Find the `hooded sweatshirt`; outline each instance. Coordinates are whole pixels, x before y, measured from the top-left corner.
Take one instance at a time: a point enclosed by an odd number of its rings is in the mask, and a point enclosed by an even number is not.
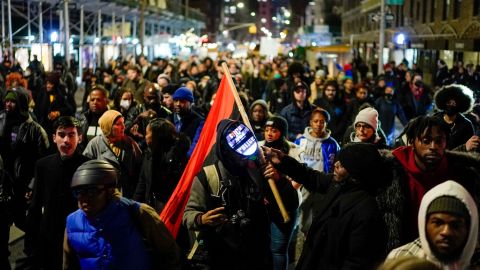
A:
[[[426,172],[421,170],[416,164],[415,159],[415,154],[412,146],[403,146],[392,151],[392,153],[401,164],[405,171],[408,177],[409,198],[411,206],[411,222],[407,231],[416,231],[416,215],[423,197],[426,192],[438,184],[448,179],[453,179],[454,177],[448,169],[448,161],[444,154],[444,156],[435,170]]]
[[[339,152],[340,148],[337,142],[330,136],[332,131],[328,130],[324,136],[320,138],[316,138],[310,135],[311,131],[311,127],[306,127],[303,135],[294,142],[300,146],[300,158],[301,162],[306,163],[308,167],[320,171],[328,173],[329,172],[333,172],[333,167],[335,156]]]
[[[419,238],[415,241],[393,250],[390,253],[387,257],[387,259],[392,259],[404,256],[414,256],[432,261],[444,270],[455,270],[470,269],[470,265],[475,249],[478,233],[478,211],[474,200],[465,188],[456,182],[450,180],[436,186],[426,193],[423,198],[418,213],[418,224]],[[441,196],[451,196],[456,198],[463,202],[468,210],[470,215],[470,223],[467,241],[458,259],[454,262],[447,264],[442,263],[433,253],[428,242],[426,234],[426,221],[428,208],[432,201]]]

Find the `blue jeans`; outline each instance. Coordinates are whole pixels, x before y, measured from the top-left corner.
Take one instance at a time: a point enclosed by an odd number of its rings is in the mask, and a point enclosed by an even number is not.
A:
[[[273,263],[273,270],[287,270],[289,262],[289,258],[288,254],[289,246],[293,238],[294,232],[297,225],[298,211],[296,211],[290,215],[291,220],[287,223],[272,221],[271,224],[271,241],[270,248],[272,253]]]

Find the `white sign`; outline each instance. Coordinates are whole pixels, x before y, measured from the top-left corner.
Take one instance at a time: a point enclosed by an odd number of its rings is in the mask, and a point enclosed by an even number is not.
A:
[[[271,57],[275,57],[279,55],[278,54],[280,47],[280,39],[276,38],[262,37],[260,41],[260,55],[265,56]]]

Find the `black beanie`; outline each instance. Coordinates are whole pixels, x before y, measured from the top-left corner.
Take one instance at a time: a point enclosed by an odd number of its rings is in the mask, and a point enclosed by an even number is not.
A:
[[[376,180],[383,174],[379,171],[382,167],[382,158],[377,149],[373,144],[365,143],[352,143],[347,145],[338,153],[337,158],[352,178],[361,181],[361,182],[370,186],[377,186]]]
[[[284,118],[280,116],[277,115],[269,117],[265,124],[265,127],[268,126],[274,127],[280,131],[283,137],[287,137],[288,133],[288,124],[285,118]]]
[[[428,207],[427,211],[427,215],[440,212],[447,213],[460,217],[462,217],[468,220],[470,219],[470,215],[468,210],[463,202],[459,199],[455,197],[451,196],[440,196],[433,200]]]

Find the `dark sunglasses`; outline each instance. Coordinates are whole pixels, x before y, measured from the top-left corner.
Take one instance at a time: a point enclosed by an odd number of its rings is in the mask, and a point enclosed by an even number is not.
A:
[[[92,187],[86,187],[73,189],[72,192],[74,197],[78,199],[80,196],[84,197],[93,198],[99,195],[102,191],[106,189],[105,187],[101,188],[94,186],[90,186]]]
[[[298,87],[300,88],[295,88],[295,90],[293,90],[297,93],[300,93],[305,92],[308,90],[304,88],[302,88]]]

